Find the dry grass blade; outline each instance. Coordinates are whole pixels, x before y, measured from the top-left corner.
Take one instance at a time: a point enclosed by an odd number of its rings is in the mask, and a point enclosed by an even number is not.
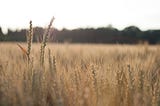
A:
[[[21,46],[22,45],[17,44],[18,46],[26,56],[28,55],[27,50]]]

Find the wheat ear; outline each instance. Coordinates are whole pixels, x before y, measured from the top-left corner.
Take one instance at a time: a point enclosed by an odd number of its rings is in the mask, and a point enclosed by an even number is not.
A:
[[[32,21],[30,21],[29,34],[27,38],[29,38],[27,40],[28,48],[27,52],[28,64],[30,60],[30,56],[31,48],[32,44],[33,34]]]
[[[50,24],[49,24],[47,29],[44,35],[43,36],[43,40],[41,46],[40,53],[40,57],[41,65],[45,64],[44,63],[44,57],[45,51],[46,43],[48,39],[49,34],[52,24],[54,20],[54,17],[53,17],[50,22]]]

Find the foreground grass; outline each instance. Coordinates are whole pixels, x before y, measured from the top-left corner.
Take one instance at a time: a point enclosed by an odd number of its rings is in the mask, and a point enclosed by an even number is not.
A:
[[[57,44],[48,44],[49,51],[46,47],[44,66],[41,65],[40,60],[40,44],[33,44],[32,47],[29,65],[26,58],[21,51],[17,46],[16,43],[0,43],[0,106],[11,106],[9,105],[18,106],[71,106],[159,106],[160,104],[160,50],[159,46],[153,46],[139,45],[135,46],[123,45],[79,45],[81,44],[73,45],[67,44],[63,45]],[[24,47],[27,46],[24,44],[20,44]]]

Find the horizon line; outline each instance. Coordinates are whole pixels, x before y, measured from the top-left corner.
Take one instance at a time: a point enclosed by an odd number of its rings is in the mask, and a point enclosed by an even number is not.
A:
[[[133,26],[137,27],[138,28],[142,31],[155,30],[160,30],[160,28],[140,28],[139,26],[135,25],[127,25],[126,27],[120,28],[118,28],[111,25],[113,24],[109,24],[105,26],[96,26],[98,27],[92,26],[87,26],[85,27],[81,26],[72,28],[66,27],[59,28],[52,26],[52,28],[54,28],[61,31],[61,30],[65,29],[68,30],[83,29],[89,29],[93,28],[94,29],[103,28],[107,28],[108,27],[109,28],[110,27],[118,30],[121,31],[128,27]],[[21,30],[24,29],[30,29],[26,27],[17,28],[19,27],[15,28],[11,28],[7,27],[9,28],[3,28],[1,25],[0,27],[1,29],[4,34],[8,33],[8,30],[15,31]],[[33,28],[37,27],[46,28],[46,25],[45,27],[41,26],[34,26]]]

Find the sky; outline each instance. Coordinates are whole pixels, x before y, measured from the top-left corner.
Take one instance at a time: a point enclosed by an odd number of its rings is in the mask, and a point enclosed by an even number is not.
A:
[[[114,27],[119,29],[120,30],[128,26],[133,25],[137,26],[138,27],[142,30],[155,29],[160,29],[160,0],[0,0],[0,27],[2,27],[3,31],[6,32],[8,28],[14,30],[16,29],[27,28],[29,27],[29,21],[32,20],[33,22],[33,26],[37,26],[46,27],[50,21],[50,20],[54,15],[55,19],[53,25],[56,28],[60,29],[65,28],[69,29],[80,28],[95,27],[93,28],[101,27],[105,27],[111,24]]]

